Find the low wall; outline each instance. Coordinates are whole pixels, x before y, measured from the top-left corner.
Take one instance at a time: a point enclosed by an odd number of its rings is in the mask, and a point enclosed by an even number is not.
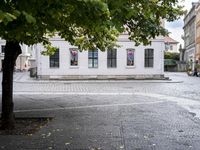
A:
[[[145,80],[143,79],[149,80],[147,79],[152,80],[164,80],[166,79],[163,74],[155,74],[153,75],[83,75],[67,76],[55,76],[43,75],[38,76],[38,79],[47,80],[135,80],[133,79],[138,80]]]
[[[187,70],[187,66],[186,62],[177,62],[177,71],[182,72],[183,72]]]

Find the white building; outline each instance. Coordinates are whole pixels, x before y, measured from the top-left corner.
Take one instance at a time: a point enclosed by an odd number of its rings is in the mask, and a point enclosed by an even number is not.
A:
[[[133,78],[142,79],[146,78],[151,79],[159,79],[164,77],[164,56],[164,52],[165,46],[163,37],[159,37],[153,40],[152,41],[151,45],[145,46],[141,45],[136,47],[132,41],[128,40],[128,35],[124,34],[119,37],[117,44],[121,45],[121,47],[103,52],[99,50],[93,51],[86,51],[80,52],[77,47],[71,45],[67,42],[57,37],[50,39],[53,46],[58,47],[57,52],[52,56],[44,56],[40,54],[44,49],[42,45],[37,45],[36,50],[36,57],[37,75],[39,79],[117,79],[135,79]]]
[[[165,51],[168,52],[175,53],[179,53],[178,47],[177,46],[179,42],[178,42],[170,37],[166,37],[164,38],[165,46]]]
[[[23,53],[19,55],[16,61],[15,69],[20,71],[27,70],[29,67],[28,58],[29,60],[30,54],[29,52],[31,47],[29,47],[26,45],[21,45],[22,52]],[[6,41],[1,39],[0,40],[0,70],[2,70],[2,66],[4,58],[4,56]]]

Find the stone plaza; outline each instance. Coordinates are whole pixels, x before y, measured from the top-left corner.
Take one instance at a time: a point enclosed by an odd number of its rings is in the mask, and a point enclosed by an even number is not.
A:
[[[62,81],[29,79],[27,72],[23,73],[14,73],[14,93],[15,113],[16,117],[53,117],[52,121],[42,128],[36,133],[30,136],[0,135],[0,149],[5,149],[9,150],[13,149],[26,150],[26,149],[41,150],[55,149],[56,150],[171,150],[175,149],[180,150],[198,150],[200,146],[200,91],[200,78],[188,76],[184,73],[165,73],[171,80],[81,80]]]

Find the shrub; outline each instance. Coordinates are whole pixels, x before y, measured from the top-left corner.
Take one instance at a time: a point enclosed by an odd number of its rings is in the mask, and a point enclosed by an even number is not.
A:
[[[180,57],[180,54],[178,53],[165,52],[164,55],[164,59],[172,59],[178,61],[179,61]]]

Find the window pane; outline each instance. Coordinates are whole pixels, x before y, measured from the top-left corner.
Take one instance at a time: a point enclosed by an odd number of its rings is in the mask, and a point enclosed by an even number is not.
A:
[[[170,50],[173,50],[173,45],[170,45]]]
[[[148,49],[149,53],[149,57],[153,57],[153,49]]]
[[[92,51],[88,51],[88,57],[91,58],[92,58],[93,54],[93,52]]]
[[[112,50],[108,50],[107,53],[107,58],[110,59],[112,54]]]
[[[97,68],[98,66],[98,59],[94,59],[94,68]]]
[[[149,49],[145,49],[145,58],[149,57],[148,56]]]
[[[153,59],[149,59],[149,67],[153,67]]]
[[[149,65],[147,64],[149,64],[147,59],[146,61],[145,59],[145,67],[149,67]]]
[[[73,66],[78,66],[78,49],[70,49],[70,65]]]
[[[98,51],[95,51],[94,54],[94,58],[98,58]]]
[[[88,62],[88,67],[91,68],[93,67],[92,60],[93,59],[89,59]]]
[[[112,49],[112,58],[116,58],[116,49]]]
[[[116,66],[116,59],[112,59],[112,67],[115,68]]]
[[[112,67],[111,59],[108,59],[107,62],[107,67],[110,67],[108,68]]]

